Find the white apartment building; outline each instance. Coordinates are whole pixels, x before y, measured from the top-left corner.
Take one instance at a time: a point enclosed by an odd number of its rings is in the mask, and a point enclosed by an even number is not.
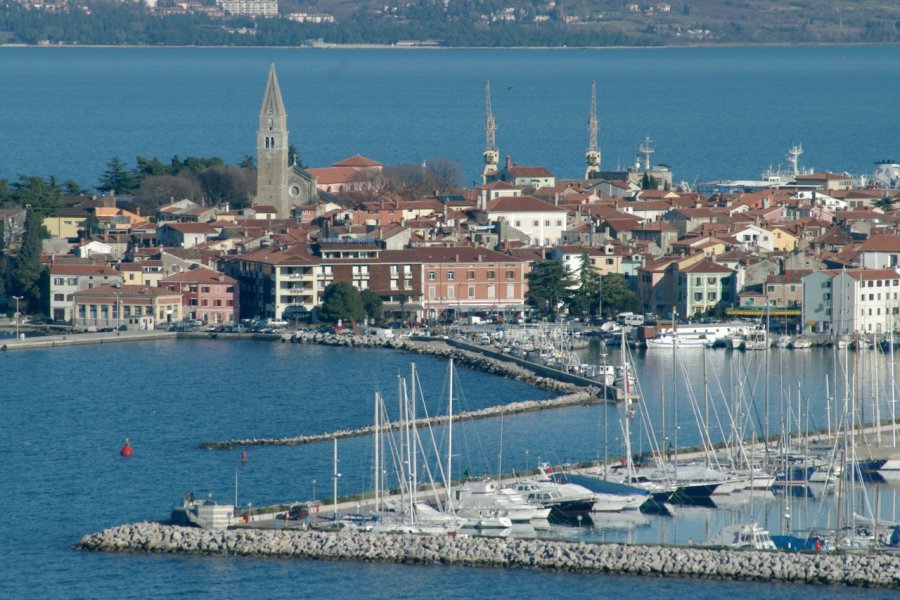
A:
[[[558,207],[529,196],[519,197],[502,197],[488,203],[484,212],[490,222],[504,221],[517,230],[529,236],[531,246],[550,246],[558,244],[567,225],[568,209]]]
[[[261,16],[266,17],[276,17],[278,14],[278,4],[277,0],[217,0],[217,4],[228,14],[233,15]]]
[[[900,272],[890,269],[852,269],[838,272],[832,280],[831,292],[832,304],[832,330],[839,335],[846,335],[856,333],[866,333],[879,334],[894,330],[900,306]]]

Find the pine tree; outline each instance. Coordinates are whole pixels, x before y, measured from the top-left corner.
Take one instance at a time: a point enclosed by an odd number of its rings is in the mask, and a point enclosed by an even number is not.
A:
[[[42,242],[46,232],[43,226],[41,215],[33,210],[29,210],[20,250],[14,262],[15,266],[11,272],[12,296],[22,296],[24,300],[20,304],[20,311],[32,313],[40,311],[45,295],[41,289],[42,275],[45,268],[40,261]]]

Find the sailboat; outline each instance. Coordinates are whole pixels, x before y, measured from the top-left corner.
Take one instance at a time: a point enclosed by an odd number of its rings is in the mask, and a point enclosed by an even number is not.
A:
[[[392,436],[383,400],[379,393],[375,394],[374,455],[375,510],[379,516],[378,522],[372,527],[373,532],[437,535],[458,531],[465,523],[465,519],[443,509],[446,504],[441,500],[440,492],[432,478],[430,469],[426,469],[439,508],[433,508],[418,498],[418,457],[423,448],[418,430],[415,426],[415,392],[418,388],[415,365],[411,365],[412,398],[408,393],[409,387],[404,379],[398,377],[398,393],[401,411],[398,437]],[[400,505],[390,503],[384,493],[385,484],[384,480],[386,457],[388,452],[393,463],[400,485]],[[388,443],[385,453],[385,438]]]

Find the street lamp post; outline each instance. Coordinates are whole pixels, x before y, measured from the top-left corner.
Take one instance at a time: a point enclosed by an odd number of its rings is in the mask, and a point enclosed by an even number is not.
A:
[[[25,297],[21,296],[13,296],[13,298],[16,302],[16,310],[15,314],[16,324],[16,339],[19,340],[19,325],[20,319],[19,306],[19,302]]]

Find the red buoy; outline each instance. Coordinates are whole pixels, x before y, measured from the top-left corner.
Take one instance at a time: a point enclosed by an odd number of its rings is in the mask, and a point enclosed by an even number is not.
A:
[[[132,457],[133,453],[133,449],[129,442],[128,438],[126,438],[125,443],[120,451],[120,456],[125,457],[123,458],[128,458]]]
[[[247,451],[245,450],[243,450],[241,456],[241,462],[242,464],[247,462]]]

